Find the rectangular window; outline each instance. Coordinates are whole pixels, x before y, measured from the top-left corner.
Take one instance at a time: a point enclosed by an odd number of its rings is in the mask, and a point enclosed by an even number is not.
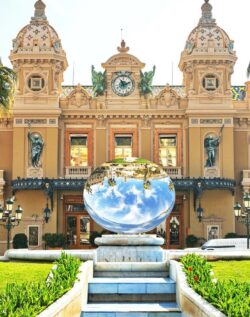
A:
[[[160,135],[159,138],[159,163],[163,165],[164,166],[173,166],[173,167],[177,166],[177,136],[175,135]]]
[[[28,229],[28,238],[29,246],[34,247],[39,245],[39,226],[29,226]]]
[[[119,158],[132,157],[132,135],[115,135],[115,158]]]
[[[87,136],[85,135],[70,135],[70,166],[75,167],[88,166],[88,155]]]

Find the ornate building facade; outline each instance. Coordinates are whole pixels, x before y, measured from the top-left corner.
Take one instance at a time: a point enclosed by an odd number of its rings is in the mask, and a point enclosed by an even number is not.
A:
[[[91,233],[104,230],[93,221],[85,210],[82,195],[83,185],[93,169],[102,163],[114,158],[136,156],[153,161],[162,165],[174,182],[177,196],[175,208],[169,217],[156,231],[165,238],[167,248],[185,247],[185,238],[191,234],[204,239],[224,237],[228,232],[244,233],[244,227],[235,223],[233,208],[235,197],[240,197],[243,189],[248,190],[250,183],[249,137],[250,103],[250,82],[241,87],[231,87],[231,76],[237,59],[233,43],[225,31],[218,26],[212,15],[212,7],[208,0],[202,6],[202,15],[197,26],[190,34],[180,58],[179,68],[183,73],[183,86],[151,86],[154,70],[143,73],[144,63],[130,53],[129,49],[123,40],[116,53],[102,64],[104,72],[97,72],[92,68],[93,86],[62,86],[64,72],[69,65],[58,34],[48,22],[45,13],[45,4],[39,0],[35,3],[35,13],[29,24],[22,29],[13,41],[10,59],[18,78],[16,95],[11,115],[1,115],[0,126],[0,200],[3,201],[14,192],[17,201],[24,209],[23,221],[12,232],[12,236],[17,232],[27,233],[30,248],[42,248],[42,234],[49,232],[66,233],[68,248],[88,248]],[[0,227],[0,251],[4,252],[6,241],[6,232]],[[43,213],[47,205],[51,211],[49,221],[45,223]],[[197,210],[204,213],[197,218]]]

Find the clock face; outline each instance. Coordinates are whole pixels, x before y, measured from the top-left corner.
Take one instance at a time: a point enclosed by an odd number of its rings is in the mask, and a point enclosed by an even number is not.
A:
[[[130,73],[126,72],[122,72],[117,74],[116,75],[112,81],[112,88],[113,92],[119,96],[123,96],[122,97],[130,95],[134,90],[135,86],[134,81],[131,76]]]

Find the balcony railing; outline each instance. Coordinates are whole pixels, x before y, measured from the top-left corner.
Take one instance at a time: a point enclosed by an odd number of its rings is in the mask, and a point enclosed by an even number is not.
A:
[[[243,170],[242,173],[242,184],[241,182],[244,191],[249,191],[250,187],[250,170]]]
[[[182,173],[182,167],[174,167],[166,166],[168,167],[163,167],[163,168],[167,173],[170,177],[177,178],[181,178],[183,176]]]
[[[84,166],[86,167],[66,167],[65,170],[65,178],[82,178],[87,179],[90,175],[92,171],[92,168],[88,166]]]

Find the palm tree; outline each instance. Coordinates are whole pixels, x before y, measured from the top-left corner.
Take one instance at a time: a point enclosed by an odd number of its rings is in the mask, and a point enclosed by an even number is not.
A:
[[[247,69],[247,76],[249,79],[250,75],[250,62]]]
[[[0,109],[8,110],[12,104],[14,99],[14,95],[16,79],[16,75],[14,71],[11,69],[7,67],[3,66],[1,59],[0,60]]]

